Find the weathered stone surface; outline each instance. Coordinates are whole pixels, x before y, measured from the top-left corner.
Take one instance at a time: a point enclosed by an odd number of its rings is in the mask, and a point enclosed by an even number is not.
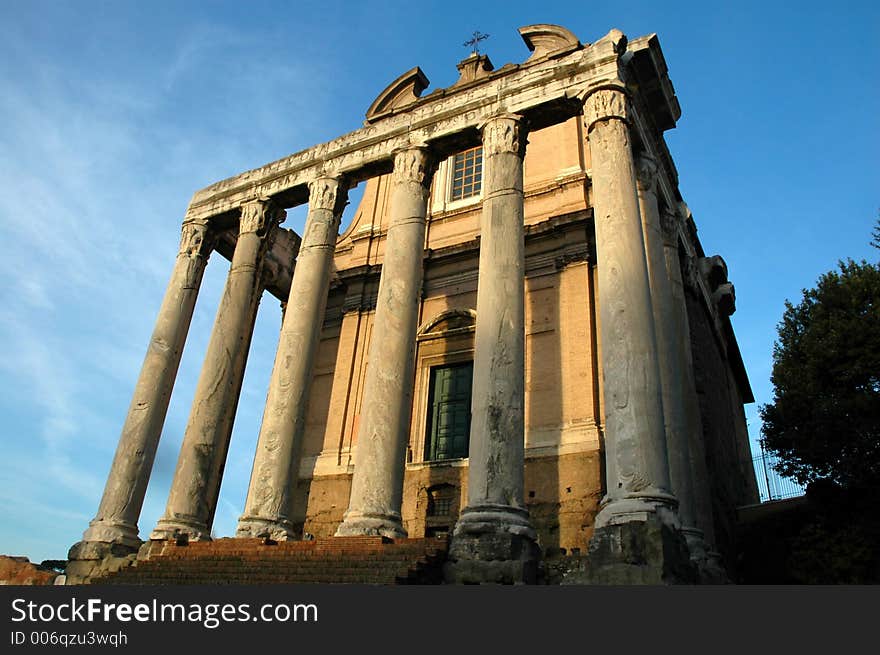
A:
[[[698,573],[690,559],[685,539],[680,532],[655,515],[644,521],[630,521],[616,525],[607,525],[596,529],[590,543],[589,556],[589,568],[584,580],[572,575],[565,581],[569,584],[582,583],[609,585],[649,585],[694,584],[698,582]]]
[[[91,541],[83,541],[74,545],[69,552],[67,565],[65,569],[66,578],[65,583],[69,585],[84,584],[109,572],[114,572],[131,565],[136,561],[137,551],[128,546],[117,543],[111,543]]]
[[[425,148],[411,147],[395,154],[389,227],[369,354],[349,507],[337,532],[338,536],[378,534],[390,537],[406,537],[400,515],[405,457],[411,407],[415,341],[423,272],[423,257],[428,191],[435,164]]]
[[[299,471],[301,449],[304,436],[306,411],[320,332],[316,327],[323,321],[330,279],[330,271],[340,218],[346,201],[346,190],[337,177],[321,177],[310,184],[310,208],[283,322],[258,443],[244,514],[239,521],[237,537],[255,537],[268,536],[276,540],[289,539],[297,534],[290,518],[290,491]]]
[[[209,540],[223,470],[259,300],[263,289],[260,267],[272,233],[284,215],[267,201],[257,200],[242,206],[238,240],[199,379],[165,513],[151,534],[150,539],[169,539],[183,533],[193,540]]]

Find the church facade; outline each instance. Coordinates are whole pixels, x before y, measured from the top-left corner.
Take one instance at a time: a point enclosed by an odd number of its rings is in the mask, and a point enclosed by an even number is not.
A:
[[[371,104],[363,129],[213,185],[195,194],[184,221],[181,246],[98,513],[71,554],[70,579],[88,578],[108,562],[143,547],[137,521],[204,267],[213,250],[232,262],[196,392],[165,513],[146,541],[209,539],[257,307],[264,292],[282,300],[283,321],[247,497],[236,537],[280,540],[370,535],[450,538],[449,582],[532,581],[536,562],[574,554],[589,556],[588,582],[719,581],[732,570],[734,509],[758,501],[742,404],[754,401],[730,322],[736,301],[723,258],[704,253],[663,135],[681,115],[656,34],[631,40],[615,30],[589,45],[558,25],[531,25],[519,30],[531,53],[527,61],[495,70],[487,56],[474,54],[458,64],[460,78],[453,86],[422,95],[429,81],[418,67],[401,75]],[[310,209],[302,237],[281,226],[286,209],[307,202]],[[362,199],[348,228],[338,233],[348,188],[364,183]],[[637,565],[625,542],[661,554]]]

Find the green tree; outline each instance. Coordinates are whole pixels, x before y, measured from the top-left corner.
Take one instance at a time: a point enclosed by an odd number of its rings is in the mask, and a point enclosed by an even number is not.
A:
[[[777,470],[805,485],[819,481],[833,483],[844,489],[871,489],[880,485],[880,265],[848,260],[839,262],[838,270],[821,275],[815,289],[804,290],[802,301],[795,306],[787,301],[773,352],[772,382],[774,386],[774,401],[760,408],[764,447],[778,458]],[[880,228],[876,228],[874,241],[880,240]]]

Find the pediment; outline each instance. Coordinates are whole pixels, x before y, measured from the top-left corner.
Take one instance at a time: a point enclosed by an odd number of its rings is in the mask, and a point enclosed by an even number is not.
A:
[[[396,79],[376,98],[367,111],[366,120],[370,123],[397,109],[404,107],[418,100],[421,93],[429,84],[429,80],[421,69],[417,66],[404,73]]]
[[[550,24],[535,24],[519,28],[519,32],[532,54],[529,60],[541,58],[547,55],[564,55],[582,46],[578,39],[572,32],[561,26]]]
[[[442,312],[425,323],[418,331],[418,336],[424,338],[439,336],[447,334],[469,331],[475,329],[476,317],[476,311],[469,309],[455,309]]]

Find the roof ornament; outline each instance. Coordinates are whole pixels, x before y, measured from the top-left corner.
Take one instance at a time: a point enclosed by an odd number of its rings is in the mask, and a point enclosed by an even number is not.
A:
[[[479,43],[484,40],[488,39],[491,36],[488,34],[484,34],[477,30],[472,33],[472,37],[468,40],[463,43],[463,46],[468,47],[472,47],[472,54],[477,55],[479,54]]]

